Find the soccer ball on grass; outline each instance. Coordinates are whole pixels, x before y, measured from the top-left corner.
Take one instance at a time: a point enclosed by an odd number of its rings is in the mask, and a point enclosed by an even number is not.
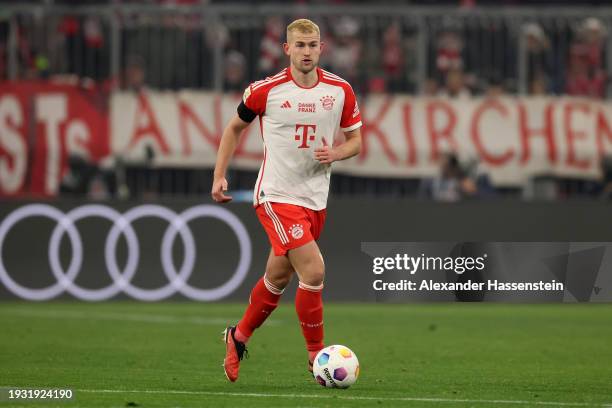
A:
[[[321,350],[316,356],[313,363],[313,375],[315,379],[320,385],[330,388],[347,388],[356,382],[359,375],[359,362],[355,353],[345,346],[341,345],[332,345]]]

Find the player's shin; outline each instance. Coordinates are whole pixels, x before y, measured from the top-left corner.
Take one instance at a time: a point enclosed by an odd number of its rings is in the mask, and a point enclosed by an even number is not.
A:
[[[296,293],[295,304],[298,317],[300,322],[303,335],[305,339],[310,361],[312,361],[314,357],[324,346],[323,340],[324,336],[323,317],[323,309],[322,294],[323,284],[316,286],[308,285],[300,282]]]
[[[249,304],[242,318],[238,324],[235,335],[236,340],[246,343],[251,336],[254,330],[261,326],[268,317],[276,308],[284,289],[280,289],[270,283],[264,275],[253,288],[250,295]]]

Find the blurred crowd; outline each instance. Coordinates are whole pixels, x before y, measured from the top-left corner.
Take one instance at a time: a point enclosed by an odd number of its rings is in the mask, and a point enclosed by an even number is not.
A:
[[[470,16],[469,10],[457,15],[432,15],[422,20],[377,16],[332,15],[314,19],[320,24],[325,45],[322,66],[350,81],[358,93],[401,93],[450,96],[458,98],[484,94],[497,95],[505,93],[570,95],[603,98],[608,96],[607,52],[608,28],[598,17],[576,18],[561,16],[516,23],[516,19],[491,16]],[[117,9],[111,21],[106,14],[30,14],[0,15],[0,80],[46,78],[87,82],[106,89],[149,87],[157,89],[176,89],[187,88],[241,91],[249,82],[277,72],[287,64],[281,46],[287,21],[296,16],[240,16],[212,19],[205,12],[181,13],[140,13],[131,9]],[[196,0],[174,1],[170,4],[201,4]]]

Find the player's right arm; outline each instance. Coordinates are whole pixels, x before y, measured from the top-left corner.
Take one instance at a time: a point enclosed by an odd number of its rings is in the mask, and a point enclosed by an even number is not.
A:
[[[229,202],[233,198],[224,193],[228,188],[228,183],[225,177],[229,162],[235,150],[242,132],[248,127],[250,123],[243,120],[237,113],[229,122],[222,135],[216,161],[213,184],[211,194],[214,201],[221,203]]]
[[[214,179],[211,194],[213,199],[217,202],[223,203],[231,201],[232,197],[224,194],[228,188],[228,184],[225,177],[227,168],[238,143],[241,134],[258,115],[262,115],[265,109],[266,99],[267,93],[261,91],[266,88],[255,83],[246,88],[241,102],[237,109],[237,113],[229,122],[223,133],[218,151],[214,174]]]

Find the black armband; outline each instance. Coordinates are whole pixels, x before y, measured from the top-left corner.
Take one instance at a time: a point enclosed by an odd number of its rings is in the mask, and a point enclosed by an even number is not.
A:
[[[244,121],[249,123],[253,121],[257,115],[250,109],[245,105],[243,101],[241,101],[241,102],[237,109],[237,113],[240,118]]]

